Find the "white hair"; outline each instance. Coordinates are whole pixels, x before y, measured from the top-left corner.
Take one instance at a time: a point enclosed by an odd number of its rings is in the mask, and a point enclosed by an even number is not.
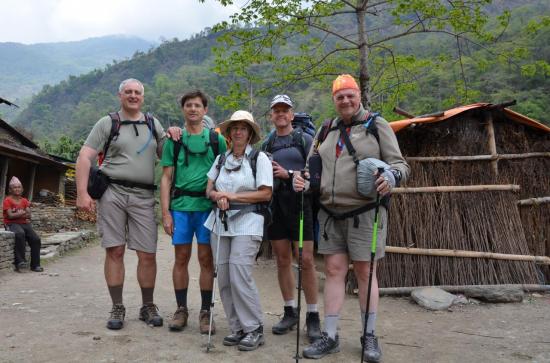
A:
[[[129,78],[129,79],[124,80],[120,83],[119,88],[119,93],[121,93],[124,89],[127,84],[131,83],[135,83],[139,84],[142,90],[142,94],[144,94],[144,87],[142,83],[138,80],[133,78]]]

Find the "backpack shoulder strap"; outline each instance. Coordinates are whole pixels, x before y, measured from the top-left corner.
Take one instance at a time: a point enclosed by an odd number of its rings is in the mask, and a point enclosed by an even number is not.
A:
[[[317,138],[315,142],[315,149],[319,149],[318,148],[325,140],[328,135],[329,132],[333,130],[331,128],[333,119],[329,119],[324,121],[321,127]]]
[[[173,158],[173,179],[172,186],[175,187],[176,180],[177,174],[177,163],[180,151],[181,151],[182,143],[181,139],[177,141],[174,141]]]
[[[213,129],[209,129],[209,140],[210,146],[211,146],[215,157],[219,155],[219,142],[218,133]]]
[[[217,168],[219,172],[220,171],[222,166],[225,162],[226,158],[226,153],[223,153],[219,155],[218,161],[216,165],[216,170]]]
[[[151,113],[147,112],[146,114],[145,112],[145,120],[148,128],[152,131],[153,135],[158,142],[158,134],[155,126],[154,119],[153,115]]]
[[[307,154],[305,145],[306,145],[304,136],[302,128],[298,127],[293,130],[291,134],[293,139],[293,146],[297,147],[299,150],[304,160],[304,162],[307,158]]]
[[[107,154],[107,152],[109,148],[112,141],[117,138],[119,133],[121,122],[120,116],[118,112],[110,112],[109,116],[111,120],[111,127],[109,135],[103,149],[103,154],[99,159],[99,164],[101,165]]]
[[[256,179],[257,166],[257,162],[258,156],[260,153],[260,151],[256,149],[253,148],[249,154],[250,162],[251,167],[254,179]]]
[[[376,118],[380,116],[380,113],[375,112],[375,113],[370,113],[364,125],[366,129],[366,133],[369,134],[369,133],[373,135],[376,139],[378,143],[379,144],[380,144],[380,140],[379,136],[378,129],[376,122]]]
[[[272,152],[273,145],[275,141],[276,137],[276,132],[274,129],[268,136],[266,140],[262,143],[261,148],[262,151]]]

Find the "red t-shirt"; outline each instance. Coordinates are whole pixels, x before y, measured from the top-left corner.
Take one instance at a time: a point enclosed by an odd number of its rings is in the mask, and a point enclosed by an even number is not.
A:
[[[3,214],[4,224],[26,224],[27,222],[25,216],[14,219],[9,219],[7,212],[10,209],[15,209],[15,211],[25,209],[30,207],[30,202],[25,198],[21,197],[18,203],[12,197],[6,196],[3,202]]]

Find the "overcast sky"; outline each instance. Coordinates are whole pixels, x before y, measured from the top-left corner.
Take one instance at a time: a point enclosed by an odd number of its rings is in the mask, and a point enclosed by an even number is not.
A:
[[[184,39],[222,20],[226,19],[239,8],[226,8],[213,0],[206,0],[204,4],[196,0],[0,0],[0,42],[18,42],[28,44],[46,42],[69,41],[114,34],[135,35],[145,39],[158,41],[162,37],[168,39],[177,38]]]

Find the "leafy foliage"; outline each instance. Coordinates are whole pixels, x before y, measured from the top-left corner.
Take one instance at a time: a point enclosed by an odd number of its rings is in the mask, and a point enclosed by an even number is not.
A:
[[[47,152],[47,153],[62,157],[69,160],[76,160],[79,152],[84,142],[83,138],[75,142],[73,138],[66,135],[62,135],[54,145],[49,140],[44,140],[41,144],[41,149]]]

